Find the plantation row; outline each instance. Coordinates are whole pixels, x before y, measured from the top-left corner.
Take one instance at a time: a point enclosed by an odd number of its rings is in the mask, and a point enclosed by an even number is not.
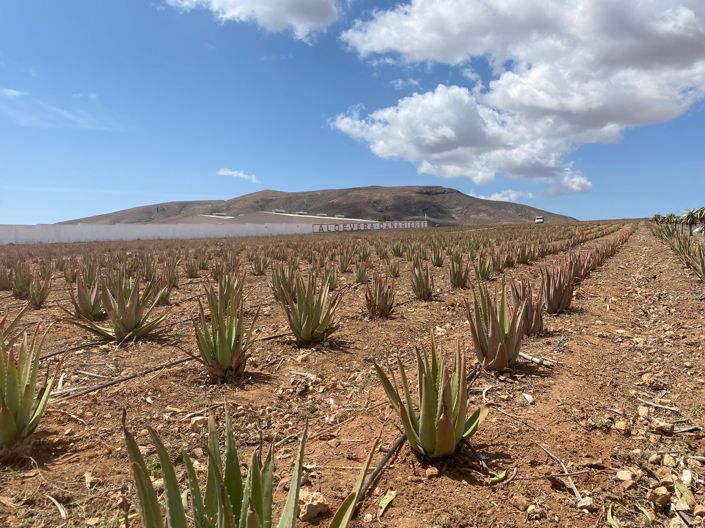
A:
[[[701,280],[705,281],[705,244],[701,241],[693,241],[692,237],[685,234],[678,224],[662,222],[659,223],[653,222],[650,226],[652,233],[663,240],[668,243],[684,264],[695,272]]]
[[[158,313],[157,306],[169,303],[169,292],[180,285],[180,269],[190,279],[209,269],[215,283],[207,282],[194,327],[198,361],[217,379],[239,378],[246,368],[258,316],[246,317],[245,268],[240,259],[242,251],[253,275],[268,275],[272,294],[284,311],[291,331],[300,345],[325,341],[339,328],[338,310],[344,294],[337,286],[337,274],[355,269],[355,281],[364,285],[366,310],[371,318],[387,318],[395,311],[395,278],[399,276],[399,259],[404,258],[411,264],[411,288],[418,301],[432,300],[435,289],[429,267],[443,267],[446,260],[451,288],[471,288],[470,277],[473,273],[478,283],[464,303],[475,353],[482,368],[497,371],[510,370],[521,356],[522,337],[542,333],[544,313],[561,314],[569,309],[575,285],[617,251],[634,230],[634,226],[594,224],[583,229],[565,225],[544,231],[527,230],[522,238],[508,230],[476,230],[471,237],[460,231],[411,239],[341,240],[275,242],[254,248],[216,246],[209,251],[169,248],[162,256],[143,251],[130,255],[118,252],[72,258],[42,256],[33,263],[34,270],[17,255],[11,256],[3,273],[15,297],[31,302],[11,320],[6,314],[0,323],[0,449],[6,457],[21,452],[45,412],[61,363],[45,383],[39,377],[40,350],[48,331],[37,331],[30,337],[20,329],[21,319],[31,305],[40,308],[47,297],[53,268],[64,273],[73,310],[64,309],[67,320],[107,341],[136,340],[158,331],[170,312]],[[272,522],[273,453],[256,452],[243,479],[226,408],[225,445],[222,457],[214,420],[209,421],[208,464],[205,493],[201,492],[193,461],[184,453],[190,503],[184,502],[172,462],[157,433],[150,429],[163,476],[166,521],[170,527],[185,526],[190,518],[195,526],[269,526]],[[458,347],[451,366],[432,340],[429,354],[417,351],[418,387],[413,391],[401,360],[396,375],[390,364],[374,366],[413,451],[434,459],[452,454],[475,433],[489,411],[483,406],[469,414],[467,391],[472,379],[464,352]],[[163,526],[162,510],[146,464],[130,431],[124,430],[144,527]],[[491,293],[485,281],[506,268],[563,251],[570,251],[558,263],[541,269],[541,285],[535,293],[527,281],[510,282],[507,294],[504,282]],[[306,433],[304,429],[279,527],[295,525]],[[363,483],[374,447],[355,486],[332,520],[331,526],[346,526],[364,495]],[[579,249],[582,243],[600,238],[591,248]],[[303,271],[296,255],[302,255],[309,268]]]

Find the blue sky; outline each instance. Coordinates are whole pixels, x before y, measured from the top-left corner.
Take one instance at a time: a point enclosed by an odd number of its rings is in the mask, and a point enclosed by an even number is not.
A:
[[[0,223],[48,223],[162,201],[227,198],[264,189],[292,191],[372,185],[444,185],[485,197],[502,197],[583,219],[641,216],[702,206],[705,198],[705,24],[705,9],[695,1],[663,0],[671,10],[638,8],[623,17],[624,28],[649,27],[654,31],[632,30],[611,48],[625,51],[617,56],[604,49],[604,35],[615,38],[602,13],[596,12],[587,32],[571,29],[571,20],[558,20],[560,30],[536,19],[555,20],[537,1],[524,1],[518,15],[482,10],[471,1],[444,0],[430,13],[429,0],[414,0],[410,3],[320,0],[129,0],[11,1],[0,5]],[[559,30],[564,49],[545,50]],[[545,32],[545,42],[536,44],[536,27]],[[446,29],[453,20],[458,34]]]

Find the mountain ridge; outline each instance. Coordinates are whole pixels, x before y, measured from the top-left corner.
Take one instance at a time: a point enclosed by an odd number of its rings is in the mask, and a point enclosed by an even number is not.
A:
[[[139,223],[190,223],[198,220],[204,215],[219,213],[234,217],[245,217],[249,214],[281,210],[291,213],[305,211],[310,214],[341,215],[351,218],[367,219],[418,220],[428,219],[432,223],[443,225],[492,224],[501,223],[526,223],[534,221],[535,216],[543,216],[549,222],[575,222],[574,218],[549,212],[526,205],[517,203],[488,200],[467,195],[455,189],[441,186],[369,186],[352,188],[289,192],[273,190],[263,190],[226,200],[179,201],[147,205],[84,218],[59,222],[63,224],[81,223],[104,224]]]

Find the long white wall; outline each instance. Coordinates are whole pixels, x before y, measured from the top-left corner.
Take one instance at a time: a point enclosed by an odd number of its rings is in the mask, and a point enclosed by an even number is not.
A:
[[[296,234],[308,234],[312,232],[311,223],[301,224],[115,224],[111,225],[101,224],[67,224],[57,225],[51,224],[29,225],[0,225],[0,244],[68,243],[78,242],[131,240],[214,238]]]
[[[172,239],[218,238],[235,237],[281,235],[397,229],[422,228],[427,227],[427,221],[411,222],[357,223],[321,224],[302,223],[230,224],[74,224],[0,225],[0,245],[9,244],[63,243],[102,241]]]

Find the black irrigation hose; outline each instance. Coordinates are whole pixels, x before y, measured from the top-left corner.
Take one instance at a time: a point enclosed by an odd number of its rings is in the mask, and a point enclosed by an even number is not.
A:
[[[141,372],[120,378],[95,386],[84,389],[74,393],[70,393],[65,396],[59,396],[55,399],[62,401],[72,399],[87,394],[127,381],[164,369],[170,368],[185,363],[194,359],[193,357],[187,357],[154,367]]]
[[[396,453],[407,439],[406,433],[402,433],[395,441],[361,488],[355,504],[355,510],[362,503],[369,489],[378,477],[386,464]]]
[[[46,355],[39,357],[40,361],[44,360],[66,353],[83,349],[83,348],[87,348],[104,343],[100,341],[94,341],[96,342],[87,343],[79,345],[74,346],[66,349],[45,354]]]

